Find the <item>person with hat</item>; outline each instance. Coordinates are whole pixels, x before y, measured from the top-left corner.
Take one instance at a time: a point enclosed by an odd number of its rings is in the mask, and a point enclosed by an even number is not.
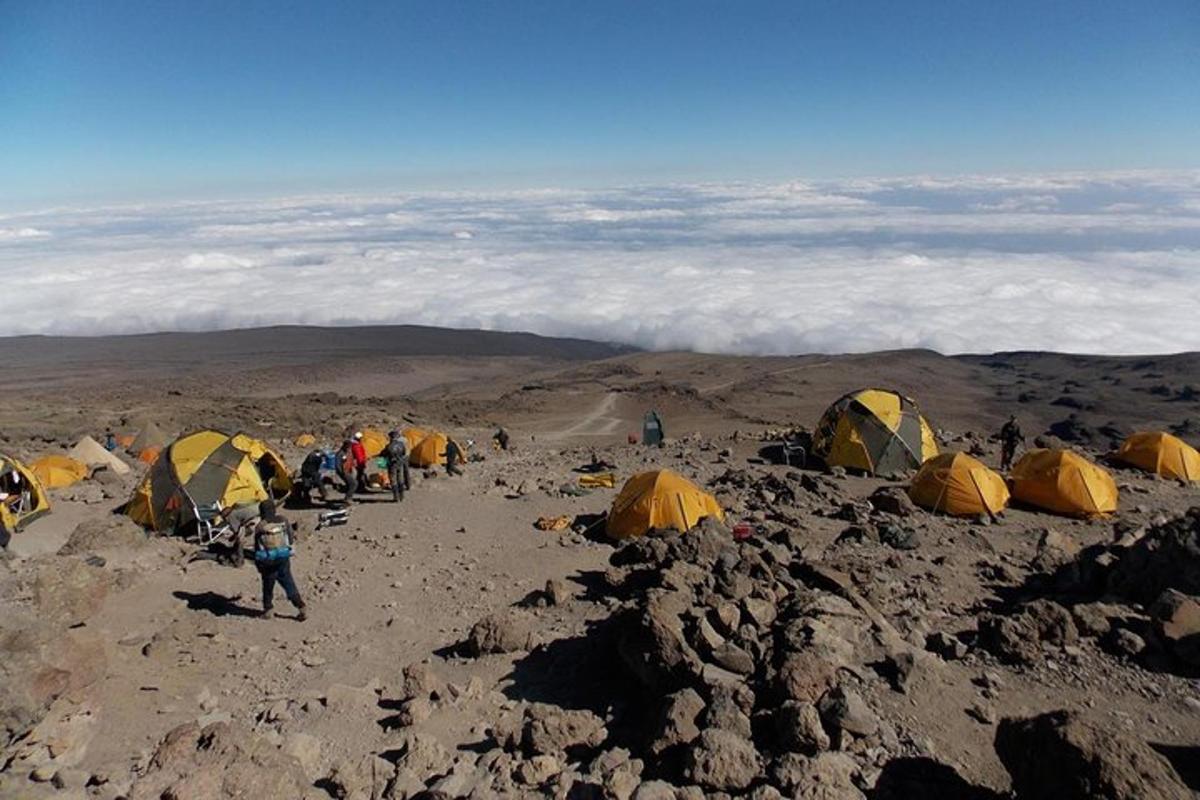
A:
[[[368,491],[367,468],[367,457],[363,441],[363,433],[360,431],[354,433],[351,447],[358,486],[357,490],[364,493]]]

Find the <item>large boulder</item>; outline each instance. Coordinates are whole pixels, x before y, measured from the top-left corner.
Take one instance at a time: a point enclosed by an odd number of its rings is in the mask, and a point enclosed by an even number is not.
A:
[[[154,753],[145,772],[136,780],[128,794],[129,800],[159,800],[164,797],[191,800],[221,800],[232,797],[287,797],[302,800],[315,799],[327,795],[313,788],[298,759],[278,749],[269,742],[229,723],[219,722],[202,727],[195,721],[174,728],[162,739]]]
[[[1063,710],[1024,719],[1005,719],[998,725],[995,742],[997,753],[1011,776],[1014,791],[1021,800],[1191,800],[1193,795],[1166,759],[1142,741],[1110,724],[1094,723],[1075,713]]]
[[[685,777],[691,782],[712,790],[721,791],[735,791],[747,788],[758,776],[761,770],[760,757],[750,741],[732,732],[718,729],[706,729],[686,754],[684,772]]]
[[[59,555],[68,555],[90,553],[97,551],[140,547],[148,541],[145,531],[126,515],[104,514],[90,517],[77,525],[66,542],[58,551]]]
[[[528,615],[514,610],[488,615],[477,622],[470,631],[464,647],[467,654],[475,657],[493,653],[506,653],[526,650],[531,647],[532,623]]]

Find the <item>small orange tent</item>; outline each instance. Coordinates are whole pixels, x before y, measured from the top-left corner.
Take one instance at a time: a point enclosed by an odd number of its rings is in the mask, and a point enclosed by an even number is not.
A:
[[[361,429],[362,437],[362,442],[368,459],[377,457],[383,452],[387,445],[389,440],[387,434],[374,428],[366,428]]]
[[[606,525],[606,531],[609,538],[622,539],[642,536],[652,529],[672,529],[682,532],[688,531],[706,517],[714,517],[724,522],[724,513],[716,499],[682,476],[668,469],[640,473],[629,478],[613,502]]]
[[[912,481],[909,494],[914,503],[928,509],[958,516],[994,515],[1000,513],[1009,502],[1009,491],[1002,477],[971,456],[960,452],[945,452],[925,461]]]
[[[140,461],[147,464],[154,464],[160,456],[162,448],[160,447],[149,447],[138,452],[137,459]]]
[[[439,432],[432,432],[425,435],[410,452],[409,462],[412,466],[421,467],[428,467],[438,465],[444,465],[446,461],[446,449],[449,439],[446,434]]]
[[[1042,509],[1070,516],[1096,516],[1116,511],[1118,504],[1118,490],[1115,482],[1110,474],[1078,453],[1061,449],[1035,449],[1027,452],[1013,467],[1011,472],[1012,498]]]
[[[86,478],[89,471],[86,465],[72,458],[62,455],[46,455],[30,463],[29,468],[41,484],[47,488],[62,488],[70,486]]]
[[[1125,440],[1116,454],[1116,460],[1164,477],[1184,481],[1200,481],[1200,452],[1179,438],[1161,431],[1135,433]]]

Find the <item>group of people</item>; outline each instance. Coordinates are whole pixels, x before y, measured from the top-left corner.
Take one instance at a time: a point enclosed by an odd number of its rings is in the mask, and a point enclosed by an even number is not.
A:
[[[297,619],[304,621],[307,617],[306,605],[296,585],[290,566],[296,529],[278,510],[274,501],[265,499],[257,508],[258,520],[254,527],[253,542],[254,561],[262,583],[262,616],[269,616],[272,612],[275,587],[279,586],[298,611]],[[368,491],[368,459],[362,432],[354,432],[333,455],[333,469],[343,486],[342,503],[349,505],[358,493]],[[385,461],[393,502],[399,503],[411,486],[409,467],[410,456],[407,439],[400,430],[392,430],[381,454]],[[296,487],[297,494],[311,503],[314,490],[325,505],[331,501],[324,481],[329,459],[325,451],[314,448],[303,461]],[[445,452],[446,470],[449,475],[462,475],[461,463],[466,459],[462,449],[453,439],[448,439]],[[508,449],[509,439],[507,432],[500,428],[493,438],[499,449]],[[241,552],[240,536],[235,547]]]
[[[332,457],[332,469],[342,485],[342,504],[351,504],[357,495],[369,491],[368,458],[361,431],[344,440]],[[394,503],[402,502],[405,492],[411,488],[409,465],[410,456],[407,439],[400,430],[391,430],[388,441],[381,454],[386,463],[388,480]],[[324,504],[329,504],[330,498],[325,483],[325,474],[329,467],[330,457],[323,450],[313,449],[302,463],[297,489],[298,495],[311,502],[314,490]],[[463,475],[460,465],[465,455],[456,441],[448,439],[445,452],[446,470],[449,475]]]

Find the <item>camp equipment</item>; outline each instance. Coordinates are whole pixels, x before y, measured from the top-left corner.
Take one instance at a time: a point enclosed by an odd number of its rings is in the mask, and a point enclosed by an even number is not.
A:
[[[21,462],[9,456],[0,453],[0,530],[10,534],[22,529],[27,524],[50,510],[50,503],[45,490],[34,473]]]
[[[1115,456],[1115,460],[1164,477],[1184,481],[1200,481],[1200,452],[1179,438],[1161,431],[1134,433],[1124,441]]]
[[[935,456],[924,463],[915,476],[909,489],[909,494],[914,503],[927,509],[958,516],[996,515],[1002,511],[1008,503],[1010,495],[1003,477],[969,455],[959,452],[949,452]]]
[[[1011,471],[1012,497],[1016,500],[1046,510],[1070,516],[1095,516],[1116,511],[1118,503],[1118,490],[1112,475],[1076,452],[1060,449],[1035,449],[1027,452],[1017,462]]]
[[[84,436],[75,446],[68,451],[67,455],[93,469],[106,469],[118,475],[126,475],[130,470],[129,466],[118,457],[105,448],[90,436]]]
[[[336,509],[320,513],[315,529],[318,530],[328,527],[340,526],[349,522],[350,513],[350,509]]]
[[[178,531],[199,521],[201,507],[227,509],[285,495],[292,489],[292,481],[285,461],[262,441],[241,433],[232,436],[215,430],[203,430],[183,436],[167,446],[148,471],[127,505],[126,512],[135,521],[159,531]]]
[[[41,457],[29,464],[29,468],[44,488],[64,488],[75,484],[87,477],[89,471],[87,465],[75,459],[62,455],[55,454]]]
[[[611,472],[598,473],[582,475],[578,479],[579,486],[585,488],[615,488],[615,475]]]
[[[656,470],[633,475],[625,484],[613,503],[606,526],[608,536],[615,539],[623,539],[645,535],[650,529],[672,529],[682,532],[688,531],[706,517],[714,517],[724,522],[724,513],[715,498],[682,476],[669,470]]]
[[[813,437],[813,455],[823,459],[828,466],[840,466],[873,474],[890,475],[914,469],[938,452],[933,431],[913,400],[894,391],[878,389],[863,389],[845,395],[830,405],[821,418]]]
[[[294,440],[294,444],[298,447],[307,448],[315,444],[317,440],[313,434],[309,433],[300,433]]]

